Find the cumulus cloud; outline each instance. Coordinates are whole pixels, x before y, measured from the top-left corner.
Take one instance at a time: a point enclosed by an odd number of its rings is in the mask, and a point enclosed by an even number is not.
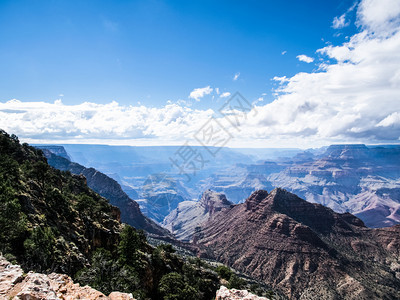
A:
[[[210,94],[213,90],[210,86],[207,86],[203,88],[197,88],[192,91],[189,96],[189,98],[194,99],[197,101],[198,101],[206,95]]]
[[[223,98],[229,97],[231,94],[230,92],[225,92],[221,94],[220,97]]]
[[[396,0],[364,0],[359,4],[358,11],[358,25],[359,25],[371,32],[376,32],[390,34],[394,30],[398,28],[400,24],[400,20],[399,16],[400,12],[400,1]]]
[[[239,72],[235,74],[233,78],[233,81],[235,81],[239,78],[240,74],[240,72]]]
[[[282,50],[281,55],[285,55],[287,53],[286,49],[285,51],[283,51]]]
[[[295,57],[300,61],[308,63],[310,63],[314,61],[314,58],[308,57],[307,55],[301,54],[303,55],[299,55]]]
[[[180,140],[194,132],[197,128],[192,125],[207,121],[214,112],[210,110],[196,110],[176,104],[171,103],[159,108],[151,108],[143,106],[123,106],[114,101],[107,104],[99,104],[87,102],[77,105],[65,105],[59,100],[53,103],[41,102],[23,102],[16,100],[0,103],[0,127],[8,132],[17,134],[26,139],[66,140],[71,139],[77,141],[81,140],[106,139],[114,140],[123,139],[151,139]]]

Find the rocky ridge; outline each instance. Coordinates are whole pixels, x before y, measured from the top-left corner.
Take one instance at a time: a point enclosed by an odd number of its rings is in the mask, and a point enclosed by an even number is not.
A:
[[[214,192],[210,190],[206,190],[199,201],[186,201],[179,203],[178,207],[169,214],[163,221],[162,225],[176,236],[177,239],[184,241],[190,241],[197,228],[202,224],[210,219],[218,212],[232,205],[227,199],[224,194]]]
[[[203,225],[201,231],[195,234],[193,240],[201,249],[198,255],[215,259],[232,267],[252,277],[263,281],[284,292],[289,298],[300,299],[368,299],[375,298],[396,299],[400,298],[400,275],[398,246],[400,237],[398,227],[376,230],[367,228],[361,220],[349,213],[339,214],[319,204],[310,203],[282,189],[275,189],[270,193],[262,190],[254,192],[243,204],[236,205],[217,214],[208,222]]]

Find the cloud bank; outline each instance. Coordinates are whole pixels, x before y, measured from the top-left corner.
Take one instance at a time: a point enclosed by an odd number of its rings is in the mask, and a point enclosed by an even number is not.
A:
[[[232,132],[234,139],[228,146],[257,146],[261,147],[284,146],[316,146],[324,144],[345,142],[352,143],[399,143],[400,133],[400,2],[396,0],[362,0],[357,8],[357,25],[360,31],[351,37],[347,42],[337,46],[332,45],[317,50],[316,54],[322,59],[318,70],[309,73],[301,72],[291,77],[274,77],[278,85],[276,98],[271,103],[257,105],[253,108],[258,114],[251,113],[238,130]],[[184,105],[171,103],[159,108],[152,108],[144,106],[124,106],[114,102],[107,104],[99,104],[86,102],[78,105],[66,105],[59,101],[52,103],[11,101],[0,103],[0,128],[15,134],[31,142],[45,140],[57,141],[68,140],[76,142],[105,141],[131,140],[133,145],[140,140],[155,141],[151,144],[163,143],[162,141],[178,144],[190,139],[208,119],[214,116],[225,126],[229,126],[225,119],[214,110],[197,110]],[[189,97],[197,101],[214,90],[208,87],[193,90]]]

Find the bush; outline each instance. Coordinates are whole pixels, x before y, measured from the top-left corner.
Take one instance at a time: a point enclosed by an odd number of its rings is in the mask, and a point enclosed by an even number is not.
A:
[[[25,232],[27,229],[27,223],[26,216],[21,210],[21,206],[15,192],[11,187],[4,183],[0,183],[0,251],[4,253],[10,251],[14,253],[21,252],[22,245],[24,238]]]
[[[230,289],[234,288],[235,289],[243,289],[245,287],[246,283],[246,281],[235,274],[232,274],[229,279],[229,281],[228,288]]]
[[[232,274],[233,274],[232,270],[228,267],[222,265],[217,267],[216,268],[215,270],[217,273],[222,279],[229,280]]]
[[[24,241],[24,246],[26,254],[25,259],[36,268],[43,271],[48,270],[52,265],[55,260],[54,256],[56,240],[51,228],[38,226],[34,228],[30,237]]]
[[[196,289],[185,282],[183,276],[175,272],[171,272],[171,273],[164,275],[160,281],[159,286],[159,291],[161,295],[163,300],[186,300],[199,299],[199,293]]]
[[[110,252],[104,249],[100,248],[93,253],[90,267],[85,268],[77,273],[75,277],[78,282],[82,285],[88,285],[103,292],[103,293],[108,294],[114,291],[129,292],[137,291],[137,294],[144,294],[140,289],[140,281],[139,276],[133,268],[127,265],[120,265],[113,257]]]
[[[141,231],[136,231],[132,226],[126,225],[123,229],[120,235],[121,239],[118,246],[118,251],[119,259],[122,264],[126,264],[132,266],[137,266],[138,264],[139,253],[137,252],[145,247],[146,239],[145,234]]]

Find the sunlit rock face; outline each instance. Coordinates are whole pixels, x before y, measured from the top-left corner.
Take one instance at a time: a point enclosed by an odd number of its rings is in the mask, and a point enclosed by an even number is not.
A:
[[[164,227],[169,230],[179,239],[185,241],[190,241],[197,228],[202,224],[207,221],[220,211],[233,205],[227,199],[224,194],[218,193],[210,190],[206,190],[199,201],[186,201],[179,203],[178,207],[174,210],[164,219],[163,224]]]
[[[388,229],[373,229],[366,227],[360,219],[349,213],[340,214],[322,205],[308,202],[285,190],[278,188],[269,192],[261,190],[255,192],[242,204],[234,205],[219,212],[212,218],[202,224],[201,229],[194,234],[193,241],[199,248],[198,255],[218,260],[245,274],[271,285],[293,299],[377,299],[381,298],[396,299],[400,297],[400,285],[398,261],[398,247],[400,239],[398,226]]]
[[[269,300],[269,298],[257,296],[251,293],[246,290],[243,290],[229,289],[224,286],[221,286],[216,295],[216,300]]]
[[[30,300],[43,299],[56,300],[60,299],[71,300],[76,299],[99,300],[134,300],[131,294],[117,292],[113,292],[108,296],[88,286],[81,287],[79,284],[75,284],[69,276],[62,274],[52,273],[48,275],[39,273],[31,272],[25,274],[20,266],[12,264],[3,257],[0,256],[0,299]]]

